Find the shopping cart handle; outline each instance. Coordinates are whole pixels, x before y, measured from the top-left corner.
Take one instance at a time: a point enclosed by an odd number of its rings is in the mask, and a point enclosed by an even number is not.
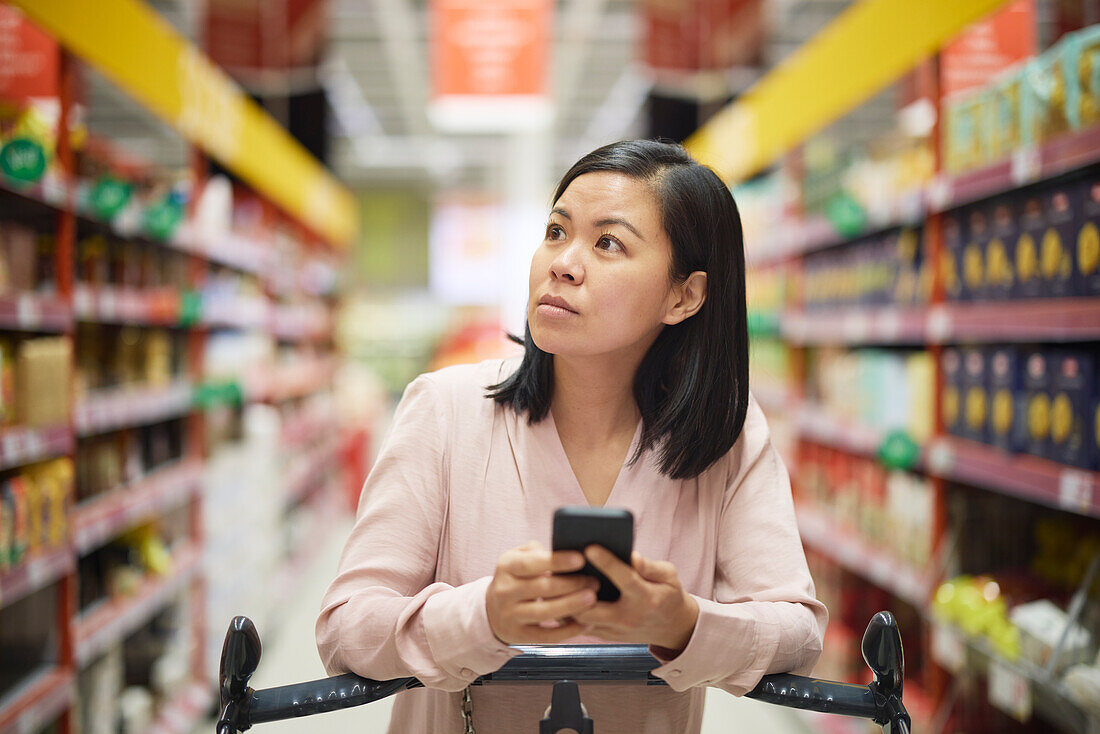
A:
[[[253,724],[317,714],[370,703],[403,690],[421,687],[423,683],[411,677],[378,682],[352,674],[261,690],[247,689],[247,682],[254,671],[260,656],[259,639],[251,620],[239,616],[232,621],[223,649],[220,674],[222,714],[217,728],[218,734],[232,734],[249,729]],[[904,668],[900,637],[892,614],[882,611],[873,617],[863,639],[863,653],[876,678],[870,685],[856,685],[787,674],[766,675],[746,697],[794,708],[870,719],[894,732],[908,732],[909,718],[901,701]],[[584,646],[518,646],[519,653],[498,670],[477,679],[473,685],[563,680],[584,681],[636,681],[651,685],[666,684],[651,672],[660,664],[644,645],[606,645]]]

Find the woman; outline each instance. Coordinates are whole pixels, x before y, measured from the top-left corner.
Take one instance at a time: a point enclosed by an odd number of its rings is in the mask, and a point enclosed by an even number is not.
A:
[[[524,356],[450,368],[417,378],[406,390],[376,465],[366,482],[355,525],[317,622],[318,649],[329,673],[349,670],[377,680],[413,675],[428,687],[398,695],[389,731],[395,734],[441,734],[464,731],[463,691],[475,677],[496,670],[513,655],[510,644],[645,642],[663,664],[654,671],[669,687],[582,685],[581,697],[601,732],[699,732],[705,685],[743,695],[767,672],[808,672],[820,653],[827,612],[816,600],[796,527],[787,472],[772,446],[763,414],[748,392],[744,260],[739,215],[727,187],[677,146],[644,140],[611,144],[584,157],[565,174],[555,193],[544,240],[532,259]],[[635,552],[629,566],[594,545],[585,554],[621,588],[621,600],[597,603],[591,579],[562,573],[583,567],[581,553],[546,551],[554,509],[582,504],[624,506],[635,516]],[[549,700],[548,686],[469,687],[473,728],[480,734],[533,732]]]

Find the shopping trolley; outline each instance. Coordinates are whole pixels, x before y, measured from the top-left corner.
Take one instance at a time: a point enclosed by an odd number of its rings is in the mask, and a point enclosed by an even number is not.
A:
[[[255,691],[247,685],[259,662],[262,648],[257,630],[250,619],[240,615],[232,620],[223,645],[220,668],[221,715],[217,723],[217,734],[237,734],[256,724],[322,713],[370,703],[404,690],[423,686],[413,677],[378,682],[352,674]],[[593,734],[594,724],[581,703],[577,681],[612,681],[645,685],[666,685],[650,671],[660,665],[644,645],[538,645],[516,647],[520,652],[497,671],[480,677],[472,685],[490,685],[495,683],[554,682],[546,715],[539,723],[539,734],[554,734],[566,728],[582,734]],[[902,702],[904,660],[900,634],[892,613],[885,611],[873,615],[862,640],[862,654],[873,673],[873,681],[866,686],[822,680],[791,674],[766,675],[746,697],[794,708],[871,719],[888,734],[908,734],[912,722]]]

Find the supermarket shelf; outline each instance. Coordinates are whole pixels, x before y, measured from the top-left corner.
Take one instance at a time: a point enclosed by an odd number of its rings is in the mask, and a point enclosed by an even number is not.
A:
[[[1100,299],[1050,299],[994,303],[946,304],[931,307],[927,312],[926,333],[929,343],[1038,341],[1063,342],[1100,339]]]
[[[892,557],[888,552],[874,547],[862,539],[841,529],[820,513],[805,505],[799,505],[796,510],[800,534],[804,542],[818,552],[832,559],[850,571],[865,578],[922,611],[927,608],[934,584],[934,580]]]
[[[186,460],[153,472],[129,484],[77,505],[71,512],[71,524],[74,544],[79,555],[83,555],[96,548],[143,520],[156,516],[182,504],[198,490],[202,476],[202,463],[196,460]]]
[[[65,301],[53,296],[29,292],[21,292],[0,295],[0,329],[42,332],[64,332],[69,330],[73,323],[73,313]]]
[[[924,308],[870,307],[835,308],[810,311],[791,309],[784,312],[781,321],[781,334],[793,343],[801,345],[926,344],[1028,341],[1064,342],[1100,339],[1100,299],[1044,299],[1004,302],[939,304]]]
[[[31,185],[15,183],[5,176],[0,175],[0,192],[10,196],[16,197],[28,202],[60,212],[68,209],[69,188],[61,178],[48,174],[40,181]]]
[[[123,639],[142,626],[188,584],[200,568],[201,554],[193,541],[173,554],[173,569],[170,576],[162,578],[147,578],[133,596],[106,601],[74,620],[75,656],[80,666],[85,665],[112,645]]]
[[[265,296],[233,296],[230,297],[206,298],[203,303],[202,316],[202,324],[211,328],[244,329],[263,329],[269,326],[272,304]]]
[[[71,549],[67,547],[43,551],[27,557],[16,566],[5,571],[0,571],[0,608],[52,584],[74,571],[75,561]]]
[[[288,508],[298,503],[307,495],[328,481],[331,472],[326,470],[336,464],[336,456],[340,443],[338,439],[333,439],[296,459],[293,464],[287,471],[287,491],[284,505]]]
[[[75,676],[72,671],[55,666],[46,668],[32,678],[14,695],[5,702],[0,702],[0,734],[24,734],[36,732],[55,721],[64,711],[72,706],[76,698]]]
[[[804,345],[831,344],[922,344],[925,339],[928,310],[921,308],[900,308],[888,306],[874,307],[832,308],[815,311],[807,311],[791,309],[784,311],[780,326],[781,334],[794,343]]]
[[[1060,680],[1053,678],[1042,668],[1027,660],[1010,661],[997,654],[985,639],[968,635],[954,626],[936,622],[955,636],[973,653],[965,667],[959,672],[988,674],[990,667],[997,666],[1025,682],[1026,690],[1018,692],[1017,697],[1021,695],[1029,698],[1033,715],[1058,727],[1059,731],[1074,732],[1091,732],[1100,731],[1100,720],[1091,716],[1074,702],[1066,687]]]
[[[1100,518],[1100,473],[1081,470],[1044,459],[1026,455],[1014,455],[986,445],[954,437],[939,437],[931,441],[925,452],[925,464],[931,474],[1079,514]]]
[[[6,469],[71,453],[73,444],[73,435],[67,425],[60,425],[41,428],[17,426],[0,430],[0,469]]]
[[[299,306],[275,306],[271,309],[270,330],[275,337],[282,341],[315,341],[327,338],[332,332],[332,324],[323,307],[319,309]]]
[[[1008,159],[975,171],[955,176],[942,176],[928,186],[926,196],[929,210],[943,211],[1039,181],[1052,178],[1100,161],[1100,127],[1093,127],[1082,131],[1069,133],[1035,147],[1019,149]]]
[[[335,358],[315,358],[307,362],[276,366],[271,372],[248,375],[244,381],[244,393],[247,401],[270,401],[274,402],[311,395],[327,387],[332,380],[336,365]]]
[[[805,402],[797,411],[797,424],[800,435],[804,438],[819,444],[870,457],[875,456],[886,437],[886,431],[839,419],[820,406]]]
[[[868,218],[866,226],[858,233],[842,234],[824,215],[785,221],[775,229],[775,234],[768,241],[746,251],[746,267],[763,267],[783,261],[905,226],[921,225],[926,214],[926,194],[922,189],[915,190],[892,201],[881,210],[867,212]]]
[[[79,436],[91,435],[129,426],[142,425],[183,415],[190,410],[192,403],[192,386],[189,380],[180,379],[166,386],[127,386],[101,389],[90,391],[86,398],[74,407],[74,422]]]
[[[198,724],[206,715],[214,695],[210,687],[199,683],[193,683],[162,707],[157,718],[148,730],[146,734],[189,734],[196,730]]]
[[[113,286],[92,286],[81,282],[74,287],[74,308],[76,319],[83,322],[132,324],[155,326],[174,326],[179,324],[182,294],[175,288],[150,289],[144,290]]]

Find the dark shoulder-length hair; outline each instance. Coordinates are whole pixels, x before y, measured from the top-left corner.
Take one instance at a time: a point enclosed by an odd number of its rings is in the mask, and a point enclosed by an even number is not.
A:
[[[697,313],[678,324],[665,326],[643,359],[635,375],[633,393],[643,421],[641,440],[630,462],[638,461],[643,452],[653,447],[658,452],[660,471],[674,480],[697,477],[730,450],[742,431],[748,403],[748,354],[743,237],[739,214],[731,193],[712,170],[696,162],[681,146],[657,141],[636,140],[613,143],[585,155],[561,178],[552,201],[557,202],[574,179],[591,172],[616,172],[648,183],[659,200],[663,225],[672,245],[669,280],[681,285],[694,270],[708,273],[705,303]],[[497,402],[527,414],[529,424],[543,420],[549,411],[554,377],[552,355],[535,346],[528,324],[522,341],[525,351],[520,368],[505,381],[490,387],[488,395]]]

